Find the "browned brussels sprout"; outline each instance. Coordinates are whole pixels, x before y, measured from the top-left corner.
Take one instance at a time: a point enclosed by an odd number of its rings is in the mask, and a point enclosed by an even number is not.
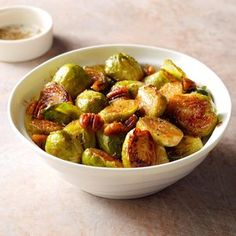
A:
[[[139,109],[140,109],[145,112],[144,113],[145,115],[150,116],[158,117],[162,115],[164,112],[166,108],[167,104],[167,100],[163,95],[159,93],[156,87],[151,85],[145,85],[147,86],[142,86],[138,91],[137,99],[139,102]]]
[[[148,76],[144,78],[144,83],[148,85],[152,85],[159,89],[165,84],[169,82],[173,82],[177,80],[176,79],[173,75],[170,74],[166,71],[162,69],[155,73]]]
[[[73,100],[72,99],[68,92],[60,85],[54,82],[51,82],[46,84],[40,94],[40,96],[37,103],[34,108],[33,115],[33,117],[41,119],[43,119],[43,113],[45,110],[50,108],[51,106],[65,102],[70,102]]]
[[[161,164],[168,163],[169,161],[169,159],[166,151],[164,146],[158,145],[156,143],[156,150],[157,164]]]
[[[154,165],[157,163],[156,154],[156,148],[155,143],[150,133],[146,130],[142,131],[139,129],[135,128],[128,133],[125,138],[122,149],[122,160],[124,167],[142,167]]]
[[[217,115],[215,114],[213,106],[210,100],[207,96],[197,93],[192,93],[190,94],[175,95],[171,98],[168,104],[167,113],[168,117],[186,132],[187,134],[195,136],[200,137],[208,136],[214,129],[217,123]]]
[[[72,139],[75,140],[76,140],[81,143],[84,149],[88,148],[89,147],[94,147],[96,146],[96,142],[95,133],[89,130],[83,128],[81,125],[79,120],[75,120],[71,122],[66,126],[65,125],[64,131],[65,131],[74,138]]]
[[[44,118],[48,120],[56,122],[60,124],[67,124],[73,120],[76,119],[78,119],[82,113],[82,111],[76,106],[70,103],[62,103],[50,107],[50,108],[45,110],[43,114]]]
[[[127,119],[133,114],[137,111],[138,107],[138,101],[129,99],[125,100],[126,99],[118,99],[113,102],[108,106],[103,109],[99,114],[106,123],[109,123],[115,121],[122,121]]]
[[[74,141],[70,135],[65,131],[64,130],[60,130],[60,131],[51,132],[49,136],[47,138],[45,146],[45,151],[50,154],[55,156],[61,159],[73,162],[80,163],[81,161],[81,157],[83,152],[83,148],[81,144],[78,142],[74,142]]]
[[[112,56],[106,60],[105,65],[105,70],[106,74],[115,80],[119,81],[122,80],[141,80],[143,77],[143,72],[141,67],[137,61],[132,57],[128,55],[123,53],[119,53]]]
[[[101,150],[94,148],[88,148],[83,152],[82,157],[82,164],[87,165],[101,167],[116,167],[120,168],[123,167],[122,163],[117,159],[116,159],[105,152]]]
[[[124,81],[119,81],[112,86],[111,91],[113,91],[119,88],[121,88],[126,87],[128,90],[130,94],[133,98],[135,98],[138,92],[138,90],[144,83],[140,81],[128,80],[122,80]]]
[[[54,76],[52,80],[63,86],[68,93],[74,98],[89,86],[91,82],[91,80],[88,75],[87,75],[83,69],[83,68],[78,65],[74,64],[66,64],[62,66],[61,66]]]
[[[29,134],[33,135],[34,134],[43,134],[47,135],[51,132],[63,129],[63,126],[57,123],[50,121],[46,120],[34,119],[26,119],[25,124],[26,124],[26,128]]]
[[[77,96],[75,103],[80,109],[83,113],[97,113],[103,109],[106,106],[107,102],[105,95],[99,92],[94,91],[90,90],[85,90]]]
[[[163,69],[167,71],[169,73],[175,77],[180,80],[182,80],[182,78],[186,77],[186,75],[184,71],[173,63],[173,61],[169,59],[166,59],[161,67],[161,69]]]
[[[170,98],[171,99],[174,95],[178,94],[182,94],[183,92],[183,86],[181,82],[179,81],[175,81],[177,82],[173,82],[167,83],[161,87],[159,91],[162,95],[166,97],[166,98],[168,102]]]
[[[114,80],[106,76],[104,68],[104,65],[94,65],[92,66],[85,66],[84,69],[87,74],[90,78],[92,82],[91,89],[98,92],[110,90],[108,89],[114,84]]]
[[[121,156],[121,152],[123,143],[125,138],[125,134],[123,133],[118,134],[114,135],[108,135],[110,136],[105,135],[102,131],[99,131],[95,134],[97,135],[97,139],[99,147],[99,148],[103,150],[109,154],[116,157],[120,158]]]
[[[150,117],[143,117],[142,119],[141,117],[137,123],[136,127],[142,130],[148,130],[151,134],[156,143],[160,145],[169,147],[174,146],[176,146],[181,140],[183,136],[183,132],[178,128],[177,127],[166,120],[160,118]]]
[[[187,135],[186,134],[178,145],[174,147],[168,148],[168,154],[171,160],[174,160],[182,158],[194,153],[201,149],[203,146],[203,144],[200,138]]]

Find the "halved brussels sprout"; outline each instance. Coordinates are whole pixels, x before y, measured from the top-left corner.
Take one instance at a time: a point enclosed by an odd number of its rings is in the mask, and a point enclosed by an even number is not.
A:
[[[91,80],[88,75],[87,75],[83,69],[83,68],[78,65],[74,64],[66,64],[62,66],[61,66],[54,76],[52,80],[63,86],[68,93],[74,98],[80,93],[88,87],[91,82]]]
[[[138,92],[138,90],[143,84],[143,82],[131,80],[122,80],[124,81],[119,81],[112,86],[111,91],[113,91],[117,89],[117,88],[121,88],[124,87],[128,88],[128,90],[130,94],[133,98],[135,98]]]
[[[181,141],[177,146],[169,148],[168,150],[168,154],[172,161],[173,160],[174,160],[182,158],[194,153],[201,149],[203,146],[203,144],[200,138],[198,137],[196,137],[185,135]]]
[[[138,110],[138,101],[129,99],[118,99],[113,102],[108,106],[103,109],[99,114],[103,120],[107,123],[110,123],[114,121],[122,121],[127,119]]]
[[[165,84],[169,82],[177,81],[176,80],[176,78],[172,75],[170,74],[166,71],[162,69],[144,78],[144,83],[148,85],[152,85],[159,89]]]
[[[164,146],[158,145],[156,143],[156,150],[157,164],[161,164],[168,163],[169,161],[167,153]]]
[[[119,53],[112,56],[106,60],[105,65],[105,71],[107,75],[114,79],[118,81],[123,80],[141,80],[143,77],[143,72],[141,67],[137,61],[132,57],[128,55],[123,53]]]
[[[195,136],[200,137],[208,136],[214,129],[217,123],[217,116],[214,111],[214,108],[209,97],[198,93],[187,94],[177,95],[173,96],[168,103],[167,112],[168,117],[186,132],[187,134]]]
[[[109,154],[116,157],[120,158],[121,156],[122,146],[125,138],[125,134],[124,133],[113,135],[108,136],[103,133],[102,131],[99,131],[95,134],[97,135],[97,139],[99,147],[99,148],[103,150]]]
[[[70,103],[62,103],[50,107],[50,108],[44,111],[43,115],[45,119],[56,122],[62,124],[67,124],[73,120],[76,119],[78,119],[82,113],[82,111],[76,106]]]
[[[76,140],[81,143],[84,149],[88,148],[89,147],[94,147],[96,146],[96,142],[95,133],[89,130],[83,128],[81,125],[79,120],[75,120],[71,122],[66,126],[65,125],[64,131],[65,131],[73,137],[73,140]]]
[[[166,108],[167,104],[167,100],[163,95],[159,93],[156,87],[151,85],[146,85],[139,88],[138,92],[137,99],[139,102],[139,110],[140,108],[143,112],[144,110],[145,115],[149,116],[153,116],[157,117],[161,116],[164,112]]]
[[[27,131],[30,135],[37,134],[43,134],[47,135],[51,132],[63,129],[63,126],[57,123],[51,121],[45,120],[36,119],[32,119],[28,117],[26,117],[25,122],[26,127]]]
[[[107,91],[114,83],[114,81],[110,78],[106,76],[104,68],[104,65],[95,65],[91,66],[85,66],[84,69],[87,74],[90,78],[92,82],[91,89],[98,92],[101,91]]]
[[[148,130],[157,144],[169,147],[175,146],[180,142],[183,137],[183,132],[178,128],[177,127],[166,120],[160,118],[150,117],[143,117],[142,119],[141,117],[137,123],[136,127],[142,130]]]
[[[55,156],[61,159],[73,162],[80,163],[81,161],[81,157],[83,152],[83,148],[81,144],[78,142],[74,142],[74,141],[70,135],[65,131],[64,130],[60,130],[60,131],[51,132],[49,136],[47,138],[45,146],[45,151],[50,154]]]
[[[127,135],[123,144],[122,151],[122,160],[124,167],[142,167],[154,165],[157,163],[156,156],[156,148],[155,143],[150,133],[146,130],[142,131],[136,128],[130,131],[129,131]]]
[[[167,83],[161,87],[159,91],[162,95],[166,97],[166,98],[168,102],[170,98],[171,99],[174,95],[178,94],[182,94],[183,92],[183,86],[181,82],[177,81],[175,82],[173,82]]]
[[[63,102],[70,102],[73,100],[72,99],[69,93],[60,85],[55,82],[50,82],[45,85],[40,94],[37,104],[35,104],[34,110],[32,114],[33,114],[33,117],[41,119],[43,118],[43,113],[45,110],[50,108],[50,107]]]
[[[169,73],[174,76],[178,79],[180,80],[184,77],[186,76],[185,72],[180,68],[174,64],[172,60],[168,59],[166,59],[161,67],[161,69],[163,69],[167,71]]]
[[[106,106],[107,102],[105,95],[99,92],[94,91],[90,90],[85,90],[77,96],[75,103],[80,109],[82,112],[87,113],[97,113],[103,109]]]
[[[82,164],[86,165],[102,167],[119,167],[117,168],[123,167],[122,163],[117,159],[116,159],[105,152],[101,150],[94,148],[88,148],[83,152],[82,157]]]

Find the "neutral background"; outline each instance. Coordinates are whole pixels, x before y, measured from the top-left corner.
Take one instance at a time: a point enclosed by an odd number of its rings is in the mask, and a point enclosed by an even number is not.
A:
[[[236,64],[236,0],[185,0],[181,1],[173,0],[128,1],[124,0],[60,1],[52,0],[28,1],[0,0],[0,7],[15,4],[27,4],[40,7],[48,11],[54,19],[54,44],[51,50],[44,56],[35,60],[23,63],[0,63],[0,218],[0,236],[31,235],[55,236],[68,235],[202,235],[236,235],[236,138],[235,131],[236,121],[235,112],[233,108],[231,123],[222,141],[210,154],[204,162],[185,178],[172,186],[155,195],[141,199],[133,200],[108,200],[96,197],[83,192],[61,179],[56,172],[44,164],[39,157],[35,154],[18,139],[10,128],[7,116],[7,104],[10,92],[21,77],[36,66],[50,58],[66,51],[92,45],[112,43],[136,43],[168,48],[183,52],[199,59],[213,69],[222,79],[230,91],[233,103],[235,106],[236,84],[235,72]]]

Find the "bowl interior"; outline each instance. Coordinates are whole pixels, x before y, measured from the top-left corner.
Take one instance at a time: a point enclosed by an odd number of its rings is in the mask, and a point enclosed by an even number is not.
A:
[[[106,59],[114,53],[123,52],[131,55],[139,62],[145,64],[160,65],[164,59],[169,58],[171,59],[184,70],[189,78],[202,85],[206,85],[213,95],[217,110],[217,113],[221,115],[222,119],[222,124],[216,127],[213,133],[201,151],[207,150],[209,151],[217,144],[228,124],[231,112],[231,102],[229,94],[223,83],[213,71],[197,60],[184,54],[169,50],[159,48],[135,45],[104,45],[102,46],[98,46],[75,50],[61,55],[46,62],[39,66],[22,78],[22,79],[16,86],[10,98],[9,107],[9,116],[12,123],[18,134],[28,140],[30,144],[35,146],[27,134],[24,125],[24,115],[27,101],[39,96],[40,91],[46,82],[50,81],[53,75],[59,67],[66,63],[76,63],[82,66],[86,65],[103,64]]]

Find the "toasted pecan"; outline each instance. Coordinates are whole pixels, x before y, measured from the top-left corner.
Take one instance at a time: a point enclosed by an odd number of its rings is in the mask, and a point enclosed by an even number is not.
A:
[[[127,87],[120,87],[122,88],[118,88],[112,91],[107,94],[107,98],[111,101],[116,99],[118,98],[122,98],[129,99],[130,97],[129,91]]]
[[[86,129],[90,129],[96,132],[98,130],[102,128],[104,123],[104,122],[100,116],[100,115],[93,113],[85,113],[81,115],[79,121],[82,127]]]

